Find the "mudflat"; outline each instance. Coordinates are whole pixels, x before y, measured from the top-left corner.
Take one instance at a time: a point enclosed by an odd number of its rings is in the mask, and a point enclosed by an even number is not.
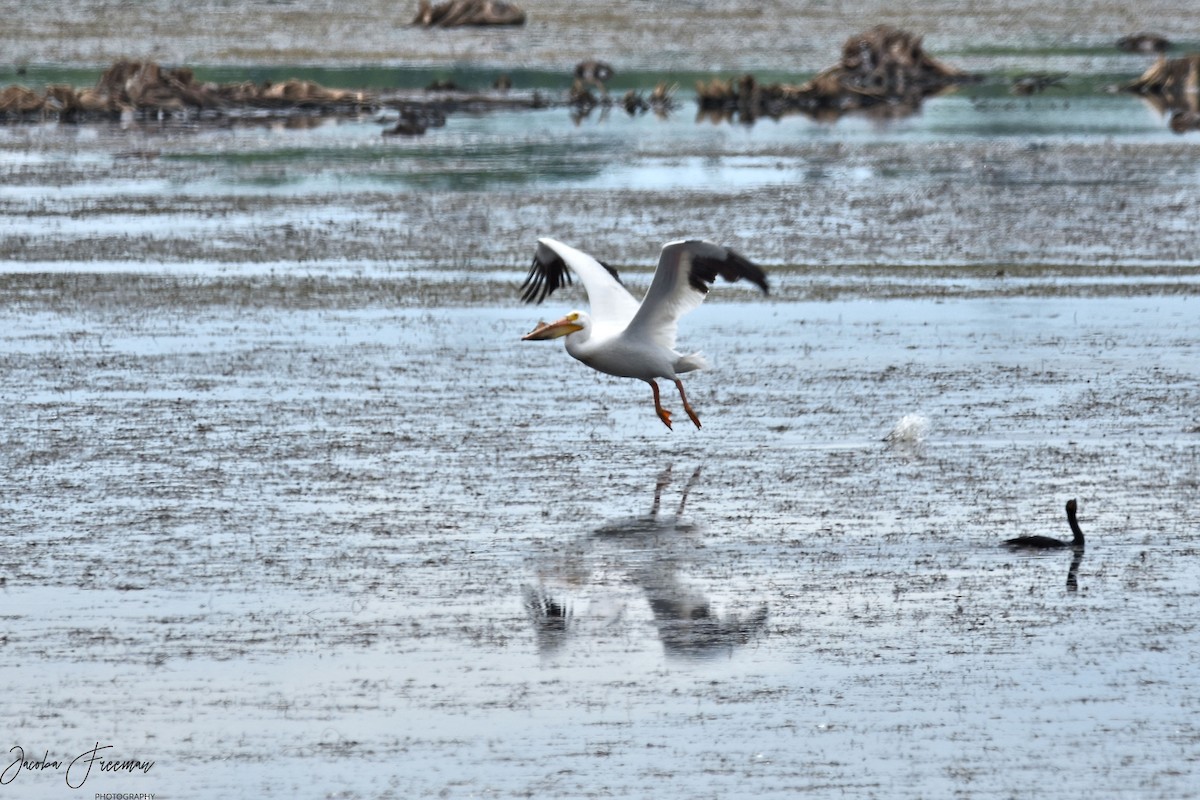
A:
[[[677,79],[680,110],[666,118],[548,110],[454,115],[421,138],[384,137],[378,116],[144,120],[0,125],[0,681],[8,736],[0,781],[23,798],[111,792],[164,797],[1019,797],[1194,798],[1200,749],[1195,672],[1200,430],[1200,263],[1193,246],[1200,181],[1197,135],[1176,135],[1141,100],[1101,89],[1153,60],[1114,51],[1116,37],[1144,28],[1196,43],[1196,20],[1165,4],[1040,6],[854,5],[647,3],[529,5],[525,29],[430,31],[406,27],[413,9],[367,4],[81,3],[48,15],[2,3],[14,82],[134,56],[250,73],[333,68],[352,78],[391,63],[403,81],[446,67],[480,82],[499,70],[565,92],[576,59],[607,57],[636,89]],[[767,268],[771,296],[720,283],[681,326],[680,347],[703,350],[714,368],[686,378],[703,429],[659,423],[646,385],[592,374],[554,343],[521,343],[536,322],[587,302],[577,288],[522,307],[518,289],[540,235],[571,242],[618,267],[633,292],[644,291],[662,242],[685,235],[720,239]],[[907,116],[761,120],[751,126],[697,118],[684,74],[776,69],[799,77],[832,63],[845,36],[880,22],[922,31],[932,53],[986,77]],[[1076,498],[1086,550],[1013,554],[1000,543],[1028,533],[1070,538],[1063,504]],[[1008,91],[1015,71],[1068,69],[1067,85],[1026,99]]]

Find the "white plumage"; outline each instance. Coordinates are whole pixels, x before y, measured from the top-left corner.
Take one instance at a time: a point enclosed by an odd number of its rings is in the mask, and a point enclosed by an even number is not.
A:
[[[657,378],[674,382],[690,420],[699,428],[701,423],[687,400],[679,374],[707,367],[701,353],[682,354],[675,350],[678,319],[700,305],[718,275],[730,282],[746,278],[768,293],[767,279],[764,270],[728,248],[701,240],[674,241],[664,245],[651,285],[640,304],[624,287],[614,269],[583,252],[549,238],[541,238],[523,289],[523,300],[539,303],[570,280],[572,273],[581,280],[588,296],[591,314],[576,310],[553,322],[541,324],[522,339],[537,340],[565,337],[567,353],[594,369],[615,376],[642,379],[652,386],[657,416],[670,428],[672,414],[662,407]]]

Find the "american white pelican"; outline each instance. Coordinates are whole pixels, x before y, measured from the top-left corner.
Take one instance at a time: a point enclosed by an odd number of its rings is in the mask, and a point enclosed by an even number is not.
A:
[[[718,275],[730,282],[745,278],[768,293],[767,275],[761,268],[726,247],[700,240],[673,241],[664,245],[651,285],[640,304],[621,283],[616,270],[585,253],[549,238],[540,238],[528,276],[522,288],[524,302],[539,303],[560,287],[571,283],[572,272],[584,283],[592,315],[576,310],[553,322],[542,323],[523,337],[524,341],[564,337],[567,353],[592,368],[611,375],[645,380],[652,388],[656,412],[666,427],[671,428],[671,413],[662,407],[657,378],[674,381],[687,414],[698,429],[702,424],[688,402],[678,374],[708,367],[700,352],[684,355],[675,350],[678,318],[700,305]]]

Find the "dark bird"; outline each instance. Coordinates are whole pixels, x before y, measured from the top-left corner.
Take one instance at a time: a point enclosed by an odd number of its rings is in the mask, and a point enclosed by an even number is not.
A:
[[[400,116],[393,127],[382,132],[384,136],[419,136],[424,134],[429,127],[443,127],[447,122],[444,114],[437,106],[427,106],[415,105],[401,109]]]
[[[595,85],[603,90],[606,84],[615,74],[613,68],[606,62],[595,60],[585,60],[577,64],[574,71],[574,77],[579,81]]]
[[[638,302],[620,281],[616,270],[587,254],[550,238],[540,238],[531,269],[523,287],[523,301],[536,304],[570,281],[572,273],[584,283],[592,314],[575,310],[554,322],[542,323],[523,337],[524,341],[564,337],[567,353],[595,370],[615,376],[641,379],[652,386],[656,414],[671,429],[671,413],[662,407],[657,378],[673,381],[689,417],[698,429],[702,424],[687,400],[679,374],[708,367],[701,353],[682,354],[675,349],[678,319],[701,304],[718,275],[728,281],[746,279],[768,293],[767,275],[761,268],[727,247],[700,240],[673,241],[664,245],[654,277],[644,298]]]
[[[1006,540],[1004,545],[1015,548],[1046,549],[1068,548],[1082,549],[1085,545],[1085,539],[1076,517],[1077,506],[1075,498],[1066,502],[1066,512],[1069,525],[1073,533],[1073,538],[1070,542],[1050,537],[1037,535],[1033,536],[1024,536]]]

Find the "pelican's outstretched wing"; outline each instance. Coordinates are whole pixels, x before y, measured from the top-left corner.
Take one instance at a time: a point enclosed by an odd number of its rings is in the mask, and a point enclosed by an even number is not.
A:
[[[628,328],[629,333],[638,332],[667,348],[674,349],[678,318],[700,305],[717,276],[731,282],[744,278],[758,286],[765,294],[769,292],[766,274],[763,269],[737,253],[725,247],[701,240],[672,241],[663,247],[658,266],[646,295]]]
[[[615,270],[583,252],[549,238],[540,238],[529,274],[522,287],[522,299],[528,303],[540,303],[557,289],[571,283],[571,272],[582,281],[587,292],[592,319],[598,324],[618,323],[622,328],[635,316],[639,306],[638,302],[621,283]]]

